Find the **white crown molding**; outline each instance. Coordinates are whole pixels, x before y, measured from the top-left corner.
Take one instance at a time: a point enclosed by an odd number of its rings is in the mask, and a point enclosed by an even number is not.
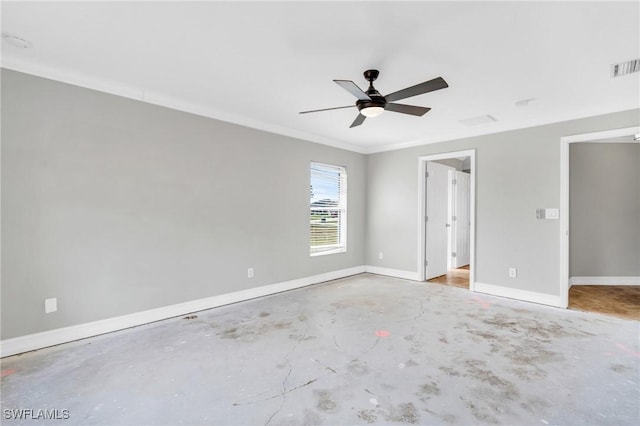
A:
[[[231,114],[201,105],[185,101],[160,93],[148,91],[116,82],[95,77],[91,77],[72,71],[36,65],[9,57],[3,57],[0,67],[7,69],[93,90],[155,105],[235,124],[254,129],[346,150],[364,154],[366,149],[356,145],[323,137],[312,133],[303,132],[237,115]]]
[[[601,131],[583,134],[570,135],[561,137],[561,142],[568,143],[620,143],[620,141],[614,140],[619,137],[632,135],[640,133],[640,126],[633,126],[635,127],[622,128],[605,131]],[[633,141],[628,143],[634,143]]]
[[[270,295],[311,285],[358,274],[365,272],[365,266],[358,266],[293,280],[191,301],[116,317],[47,331],[3,340],[0,343],[0,357],[4,357],[82,339],[133,327],[208,309]]]
[[[371,154],[421,146],[438,143],[489,135],[530,128],[539,126],[550,125],[558,123],[625,111],[638,108],[638,105],[633,105],[626,108],[614,111],[609,110],[604,107],[593,108],[586,112],[576,113],[572,111],[568,111],[564,114],[553,119],[533,119],[510,125],[506,125],[496,128],[494,124],[492,129],[482,131],[470,132],[463,132],[451,133],[441,137],[435,138],[422,138],[405,142],[365,148],[363,153],[367,154]],[[597,143],[602,141],[593,141]]]
[[[140,88],[130,86],[117,82],[89,76],[73,71],[39,65],[20,60],[3,54],[0,67],[65,83],[123,97],[243,126],[267,132],[342,149],[363,154],[371,154],[408,148],[462,139],[499,133],[611,113],[637,108],[637,105],[616,111],[611,111],[603,107],[595,108],[586,112],[576,113],[569,111],[562,115],[553,119],[532,119],[527,121],[504,126],[498,123],[499,127],[494,124],[484,130],[470,131],[466,130],[449,134],[435,138],[426,137],[408,141],[378,146],[361,146],[328,138],[315,134],[296,130],[268,123],[242,116],[231,114],[201,105],[188,102],[160,93],[146,91]]]

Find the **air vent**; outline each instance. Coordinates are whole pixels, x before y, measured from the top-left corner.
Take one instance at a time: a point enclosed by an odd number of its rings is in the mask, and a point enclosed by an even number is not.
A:
[[[640,59],[635,59],[625,62],[611,65],[611,72],[612,78],[621,76],[640,71]]]
[[[497,121],[497,119],[496,118],[492,116],[487,114],[488,115],[484,115],[460,120],[460,122],[468,126],[474,126],[484,124],[492,123]]]
[[[518,107],[525,107],[529,105],[532,102],[536,100],[536,98],[527,98],[529,99],[525,99],[515,102],[515,106]]]

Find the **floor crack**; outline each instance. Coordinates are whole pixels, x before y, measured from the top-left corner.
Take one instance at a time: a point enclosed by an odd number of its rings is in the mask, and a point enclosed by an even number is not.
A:
[[[337,342],[336,337],[334,334],[333,339],[334,345],[341,351],[343,351],[340,345]]]
[[[425,307],[424,302],[423,300],[419,300],[420,306],[420,312],[415,316],[411,318],[407,318],[398,320],[395,322],[401,322],[414,321],[420,318],[424,315],[426,310]],[[427,298],[426,301],[429,301],[429,298]]]
[[[374,349],[378,344],[381,339],[382,338],[378,337],[371,346],[371,347],[367,349],[356,357],[358,359],[366,355]]]
[[[287,393],[299,388],[307,385],[314,382],[316,379],[307,383],[304,385],[288,390],[287,387],[287,382],[293,370],[293,367],[291,361],[292,356],[302,341],[304,341],[308,333],[309,327],[308,325],[303,335],[299,338],[286,356],[286,361],[289,367],[288,373],[285,377],[282,382],[282,390],[279,395],[277,395],[274,397],[280,397],[281,401],[280,405],[276,411],[271,415],[267,421],[264,426],[269,425],[272,420],[282,409],[286,401],[286,397]],[[272,397],[267,399],[273,399]]]
[[[325,367],[325,369],[329,370],[330,371],[335,374],[337,374],[337,371],[326,364],[316,359],[314,359],[312,360],[320,364]]]
[[[412,319],[415,320],[420,318],[424,315],[425,311],[425,308],[424,303],[421,299],[420,302],[420,313]]]
[[[287,374],[282,383],[282,390],[279,396],[280,398],[281,396],[281,401],[280,405],[276,411],[271,415],[265,424],[265,426],[269,425],[269,424],[272,420],[282,409],[286,401],[286,395],[287,391],[286,387],[286,383],[292,371],[292,367],[289,360],[289,370]]]
[[[234,403],[233,406],[237,406],[250,405],[271,400],[274,399],[284,397],[282,392],[275,395],[270,396],[259,400],[250,401],[243,403]],[[285,394],[287,394],[316,382],[319,378],[314,379],[310,380],[305,383],[286,390]],[[274,415],[278,413],[276,412]]]

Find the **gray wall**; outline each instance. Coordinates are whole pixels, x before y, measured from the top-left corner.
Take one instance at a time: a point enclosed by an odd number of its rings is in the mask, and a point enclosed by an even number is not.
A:
[[[418,156],[476,148],[476,281],[485,283],[559,296],[559,278],[560,222],[556,220],[536,220],[536,208],[560,207],[560,137],[565,136],[639,125],[639,110],[631,110],[618,113],[489,135],[463,139],[368,155],[367,160],[367,227],[366,260],[368,265],[417,272],[418,212]],[[517,267],[518,278],[508,278],[508,267]],[[385,255],[382,261],[376,256],[382,250]]]
[[[255,130],[2,69],[2,339],[28,334],[284,281],[364,264],[365,180],[365,159],[364,155]],[[309,161],[332,163],[348,167],[348,252],[311,258],[309,254]],[[58,312],[45,315],[43,300],[58,297]],[[255,267],[255,278],[247,279],[247,267]]]
[[[364,156],[356,153],[289,138],[2,69],[2,339],[58,328],[360,265],[370,265],[416,272],[417,268],[418,156],[476,148],[477,192],[476,281],[550,294],[559,294],[559,222],[535,220],[535,208],[559,206],[559,140],[561,136],[639,125],[639,110]],[[348,253],[310,258],[308,251],[308,192],[310,160],[338,164],[348,168],[349,190]],[[57,296],[59,312],[44,315],[43,299]],[[518,267],[518,279],[507,278],[507,267]],[[246,279],[246,269],[254,266],[256,278]],[[385,253],[384,261],[377,258],[379,250]]]
[[[575,143],[570,145],[570,276],[640,276],[640,143]]]

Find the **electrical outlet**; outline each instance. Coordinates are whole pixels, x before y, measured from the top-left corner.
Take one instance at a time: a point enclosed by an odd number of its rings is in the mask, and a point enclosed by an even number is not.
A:
[[[57,298],[48,298],[50,299],[45,299],[45,313],[49,313],[56,312],[57,310]]]
[[[517,276],[517,270],[516,268],[510,267],[509,270],[509,277],[512,278],[516,278]]]
[[[247,277],[249,278],[253,278],[254,276],[254,270],[251,266],[249,269],[248,267],[247,273]]]
[[[383,253],[384,252],[379,252],[378,256],[380,260],[382,260],[384,256]]]

